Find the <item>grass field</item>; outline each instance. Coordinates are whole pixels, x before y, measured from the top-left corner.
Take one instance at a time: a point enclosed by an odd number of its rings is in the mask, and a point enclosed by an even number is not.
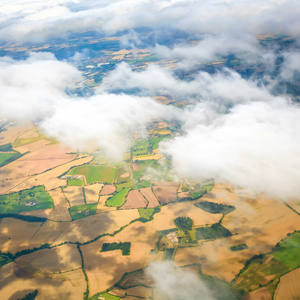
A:
[[[2,164],[7,160],[15,155],[15,153],[11,152],[10,153],[2,152],[0,154],[0,165]]]
[[[68,179],[67,184],[70,186],[83,186],[84,184],[83,185],[83,180],[79,179]]]
[[[140,189],[144,188],[151,187],[151,181],[138,181],[140,182],[136,182],[133,187],[133,189]]]
[[[300,257],[299,253],[300,245],[300,232],[296,232],[291,235],[291,236],[287,237],[273,253],[274,257],[278,260],[285,264],[287,266],[292,269],[294,269],[300,266]]]
[[[116,191],[118,192],[122,190],[124,188],[132,188],[135,184],[135,182],[134,181],[130,181],[123,183],[114,185],[116,186]]]
[[[97,207],[98,203],[93,203],[95,204],[87,204],[74,206],[68,209],[73,220],[76,220],[84,218],[88,216],[96,214]]]
[[[157,169],[160,167],[156,160],[148,160],[144,161],[139,161],[138,164],[139,169],[138,171],[134,171],[134,177],[137,179],[139,179],[144,175],[148,168]]]
[[[100,296],[101,297],[104,298],[106,300],[118,300],[121,298],[116,296],[115,296],[105,292],[101,292],[103,293],[98,293],[88,299],[91,300],[98,300]]]
[[[131,180],[130,170],[129,169],[127,165],[119,167],[118,167],[116,171],[116,182],[119,183]]]
[[[53,201],[51,197],[45,190],[45,186],[38,186],[33,188],[5,195],[0,195],[0,214],[10,213],[15,214],[22,212],[37,210],[53,208],[54,206]]]
[[[81,175],[85,176],[87,183],[87,184],[91,184],[95,182],[112,183],[114,183],[113,182],[115,178],[116,170],[114,167],[106,166],[95,166],[87,165],[89,166],[84,166],[76,167],[69,172],[70,175]]]
[[[130,189],[131,188],[123,188],[122,190],[112,197],[107,200],[106,203],[107,206],[112,206],[116,207],[120,206],[124,203],[125,197]]]
[[[155,211],[155,209],[153,208],[139,208],[138,210],[141,217],[142,218],[149,220],[151,220],[152,217]]]
[[[152,143],[148,140],[138,140],[140,141],[136,141],[132,147],[132,155],[135,156],[140,155],[144,155],[148,154],[152,151],[152,147],[153,143]]]

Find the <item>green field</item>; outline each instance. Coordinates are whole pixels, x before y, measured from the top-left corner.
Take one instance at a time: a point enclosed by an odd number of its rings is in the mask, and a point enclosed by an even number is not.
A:
[[[54,204],[52,199],[50,195],[46,192],[44,186],[38,186],[33,188],[5,195],[0,195],[0,214],[17,214],[21,212],[31,211],[36,210],[53,208]]]
[[[273,254],[275,258],[283,263],[287,266],[292,269],[298,268],[300,265],[300,234],[299,232],[295,232],[282,241],[278,247],[273,251]]]
[[[223,213],[224,215],[229,213],[235,210],[235,207],[230,205],[219,204],[217,203],[205,201],[197,203],[194,204],[194,205],[199,208],[205,211],[212,213],[212,214]]]
[[[119,300],[120,298],[121,297],[114,296],[108,293],[104,292],[100,293],[98,293],[93,296],[90,298],[88,299],[91,300],[98,300],[100,296],[101,297],[105,298],[105,300]]]
[[[139,208],[138,210],[141,218],[149,220],[151,220],[154,213],[155,213],[155,209],[153,208]]]
[[[160,166],[157,162],[156,160],[148,160],[144,161],[138,161],[139,169],[140,170],[132,172],[134,173],[134,178],[138,179],[138,180],[144,175],[148,168],[156,169],[160,168]]]
[[[135,190],[144,188],[151,187],[151,181],[139,181],[135,183],[132,189],[134,189]]]
[[[106,203],[107,206],[111,206],[118,207],[122,205],[124,203],[125,197],[130,189],[131,188],[123,188],[123,189],[112,197],[107,200]]]
[[[114,167],[108,166],[93,166],[89,165],[87,166],[82,166],[74,168],[69,172],[69,175],[81,175],[85,176],[87,183],[87,184],[91,184],[95,182],[112,183],[114,183],[113,182],[115,178],[116,170]]]
[[[1,165],[7,160],[15,155],[17,153],[12,152],[8,153],[4,152],[0,152],[0,165]]]
[[[67,184],[69,186],[82,186],[84,185],[83,180],[79,179],[68,179]]]
[[[140,141],[136,141],[132,147],[131,151],[133,156],[149,154],[150,152],[151,154],[152,148],[153,143],[152,143],[148,140],[138,140]]]
[[[98,204],[96,203],[92,203],[94,204],[87,204],[74,206],[70,208],[69,207],[69,212],[73,220],[76,220],[84,218],[88,216],[96,214],[97,206]]]
[[[223,237],[227,237],[232,235],[231,232],[220,224],[218,223],[217,223],[210,226],[200,227],[201,228],[196,228],[196,238],[197,240],[206,239],[214,239]]]
[[[131,180],[130,170],[129,169],[127,165],[126,166],[118,167],[116,171],[116,183],[126,182],[127,181]],[[121,176],[126,173],[129,173],[127,177],[121,177]]]
[[[116,186],[116,191],[118,192],[122,190],[124,188],[132,188],[135,184],[135,182],[133,181],[129,181],[127,182],[114,185]]]

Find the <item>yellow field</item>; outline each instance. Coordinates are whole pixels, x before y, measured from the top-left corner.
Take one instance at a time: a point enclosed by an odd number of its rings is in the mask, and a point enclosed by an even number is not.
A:
[[[18,126],[12,126],[7,129],[7,131],[4,131],[0,132],[0,145],[4,145],[9,143],[13,143],[17,138],[19,136],[23,134],[27,131],[34,128],[33,127],[33,126],[29,124],[28,125]]]
[[[95,184],[89,185],[84,187],[85,193],[86,203],[88,204],[93,203],[97,203],[99,199],[99,194],[102,188],[103,188],[103,184],[97,183]]]
[[[133,220],[139,218],[139,214],[137,209],[133,209],[131,210],[118,210],[107,212],[97,215],[93,215],[83,219],[77,220],[66,224],[70,224],[61,234],[55,241],[53,244],[56,245],[60,244],[66,241],[69,242],[81,242],[81,243],[89,241],[102,234],[107,233],[111,234],[118,230],[123,226],[127,225]]]
[[[264,288],[261,288],[252,292],[248,295],[243,298],[245,300],[258,300],[256,299],[265,300],[272,300],[272,297],[270,292],[268,288],[266,287],[262,287]],[[286,298],[280,298],[283,299],[288,299]]]
[[[61,174],[66,173],[71,167],[81,165],[86,163],[92,160],[94,156],[84,156],[65,164],[52,169],[52,170],[43,173],[35,176],[27,177],[21,180],[21,182],[12,188],[11,187],[9,192],[20,191],[18,190],[28,189],[38,185],[45,185],[46,190],[51,190],[56,188],[60,186],[65,186],[67,181],[58,178]],[[8,190],[4,191],[7,192]]]
[[[155,255],[150,255],[150,250],[154,248],[158,237],[158,234],[151,228],[140,222],[135,222],[113,237],[104,237],[93,243],[81,247],[84,259],[85,268],[89,279],[90,287],[90,294],[93,295],[110,287],[115,283],[119,281],[125,272],[129,272],[146,267],[151,259],[155,259]],[[100,252],[103,242],[109,243],[114,242],[131,242],[130,256],[122,256],[121,250],[117,250],[105,252]]]
[[[280,299],[289,300],[299,299],[300,297],[300,268],[297,269],[293,271],[280,278],[280,283],[279,283],[275,293],[274,298],[276,300],[282,300]]]
[[[110,211],[116,210],[118,208],[116,207],[109,207],[105,205],[106,202],[108,198],[112,197],[112,195],[108,195],[106,196],[100,196],[99,201],[97,206],[97,210],[96,213],[100,213]]]
[[[69,202],[71,206],[81,205],[84,204],[84,200],[83,191],[81,186],[67,186],[64,190],[63,188],[63,192],[66,198]]]
[[[51,275],[40,272],[29,270],[27,276],[15,276],[14,271],[19,265],[12,263],[6,265],[0,269],[0,299],[6,299],[15,300],[23,298],[28,293],[38,289],[38,294],[35,300],[63,299],[82,300],[86,287],[85,279],[81,269],[73,271],[67,273]]]
[[[0,219],[0,250],[3,252],[8,252],[15,253],[21,250],[35,247],[41,245],[37,242],[33,242],[31,239],[34,234],[40,229],[42,223],[34,222],[27,222],[16,219],[10,218]]]
[[[5,173],[4,177],[0,174],[0,179],[11,178],[18,178],[38,174],[55,167],[68,162],[74,159],[77,156],[73,154],[66,154],[70,149],[62,146],[58,144],[53,145],[49,145],[50,142],[45,140],[39,140],[37,142],[23,146],[14,148],[21,153],[30,152],[18,159],[3,167],[2,168]],[[5,175],[9,173],[9,176]]]
[[[153,160],[158,160],[163,157],[163,154],[159,153],[156,153],[156,154],[144,156],[133,156],[132,160],[134,161],[138,161]]]
[[[71,221],[71,216],[70,216],[68,208],[70,207],[69,204],[64,195],[61,188],[57,188],[48,192],[52,198],[54,203],[54,209],[52,213],[50,214],[49,219],[56,221]]]
[[[154,219],[150,222],[152,227],[158,231],[172,228],[176,227],[173,220],[180,216],[186,216],[191,218],[196,226],[217,223],[221,218],[223,214],[212,214],[204,211],[194,206],[195,201],[188,201],[190,202],[172,203],[165,206],[161,207],[161,212],[154,215]]]
[[[29,130],[17,137],[20,139],[31,138],[39,137],[38,129],[36,128]]]
[[[74,269],[81,268],[81,258],[76,245],[65,244],[65,245],[60,246],[50,249],[46,249],[40,250],[36,252],[22,256],[17,259],[16,262],[22,265],[28,265],[39,270],[40,271],[49,273],[70,271]]]
[[[49,217],[52,213],[54,209],[41,209],[43,210],[39,210],[24,212],[19,213],[22,215],[41,217],[44,218],[49,218]]]

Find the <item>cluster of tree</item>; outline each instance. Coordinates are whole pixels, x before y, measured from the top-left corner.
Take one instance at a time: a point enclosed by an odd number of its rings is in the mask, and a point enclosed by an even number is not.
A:
[[[14,259],[20,256],[24,255],[29,254],[38,250],[40,250],[45,249],[50,247],[50,244],[48,243],[46,243],[44,244],[39,247],[35,247],[31,249],[25,249],[18,252],[14,255]]]
[[[197,228],[196,234],[196,238],[197,240],[204,239],[214,239],[222,237],[227,237],[232,235],[230,231],[224,227],[219,223],[216,223],[211,226],[201,227],[202,228]]]
[[[34,300],[36,297],[38,293],[38,290],[33,291],[35,292],[29,293],[24,297],[20,299],[17,300]]]
[[[179,217],[174,220],[175,225],[180,229],[186,232],[188,230],[192,230],[193,224],[193,220],[188,217]]]
[[[246,249],[248,249],[248,246],[245,244],[241,244],[239,245],[235,245],[230,247],[230,250],[233,251],[238,251]]]
[[[104,243],[102,246],[102,252],[115,250],[120,249],[122,251],[122,255],[130,255],[130,252],[131,242],[120,242],[118,243],[114,242],[112,243]]]
[[[227,214],[235,210],[235,207],[230,205],[219,204],[217,203],[205,201],[197,203],[194,204],[195,206],[200,208],[205,211],[209,212],[213,214],[220,213]]]

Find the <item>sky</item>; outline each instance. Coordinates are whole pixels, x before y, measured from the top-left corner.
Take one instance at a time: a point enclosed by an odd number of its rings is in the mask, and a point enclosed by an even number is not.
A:
[[[179,175],[197,179],[211,178],[259,193],[265,193],[282,201],[296,197],[300,191],[298,183],[300,179],[300,130],[299,105],[288,94],[273,92],[280,82],[293,82],[298,78],[300,69],[299,39],[300,25],[298,1],[286,0],[239,1],[235,0],[191,1],[172,0],[168,1],[66,1],[62,0],[42,1],[21,0],[12,2],[4,0],[0,4],[0,40],[1,44],[46,43],[53,38],[63,38],[67,40],[71,33],[87,30],[94,30],[106,36],[117,34],[122,36],[121,43],[131,47],[143,47],[143,41],[134,33],[141,27],[149,28],[161,36],[182,33],[184,38],[177,40],[171,45],[154,44],[151,49],[158,57],[178,60],[179,71],[192,73],[190,80],[182,80],[175,71],[151,64],[141,72],[137,72],[125,62],[119,63],[102,82],[93,95],[78,96],[69,92],[83,76],[71,60],[59,60],[51,53],[31,53],[25,60],[14,60],[6,56],[0,58],[0,86],[1,90],[0,115],[10,119],[38,122],[45,133],[80,150],[100,145],[107,154],[119,159],[132,143],[132,133],[137,132],[143,136],[145,124],[155,118],[177,121],[181,127],[181,135],[161,144],[161,150],[172,159],[174,169]],[[248,64],[265,70],[260,76],[246,77],[231,69],[223,68],[215,74],[195,70],[195,66],[216,60],[231,53]],[[294,47],[285,49],[277,46],[263,47],[256,36],[264,34],[286,36],[295,38]],[[165,93],[175,100],[190,100],[195,104],[183,110],[155,102],[151,97]],[[130,94],[131,89],[137,91],[134,95]]]

